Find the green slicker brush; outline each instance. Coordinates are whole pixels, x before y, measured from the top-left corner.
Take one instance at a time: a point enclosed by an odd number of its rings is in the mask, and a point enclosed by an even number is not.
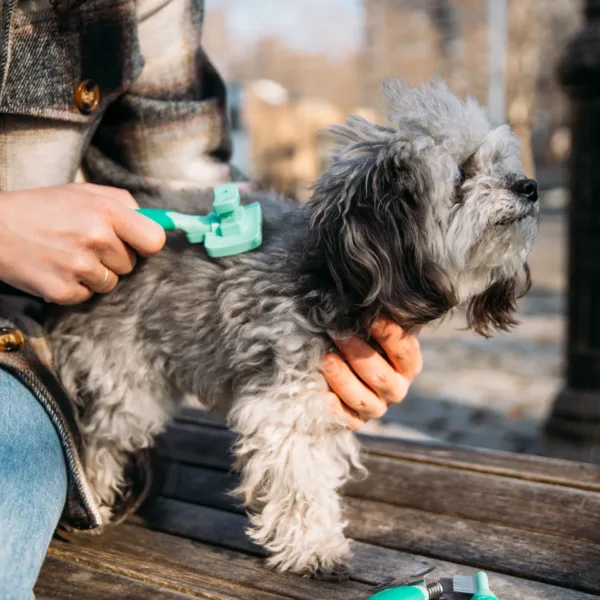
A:
[[[487,573],[480,571],[474,577],[470,576],[455,576],[453,579],[453,591],[458,593],[469,594],[473,594],[470,600],[499,600],[499,598],[490,590]]]
[[[435,600],[441,598],[443,594],[443,588],[439,581],[431,582],[426,582],[426,576],[434,570],[434,566],[430,566],[421,569],[414,574],[404,582],[404,584],[388,588],[378,592],[367,599],[370,600]]]
[[[151,219],[163,227],[166,231],[179,230],[184,231],[190,244],[204,243],[207,254],[213,258],[218,258],[230,256],[250,251],[260,246],[262,242],[262,209],[260,203],[256,202],[245,206],[241,206],[239,190],[235,184],[226,184],[214,188],[213,212],[206,216],[190,215],[163,209],[141,208],[138,212]]]

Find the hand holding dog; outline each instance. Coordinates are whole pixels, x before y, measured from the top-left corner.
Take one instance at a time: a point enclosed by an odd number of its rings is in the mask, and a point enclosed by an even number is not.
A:
[[[401,402],[405,397],[412,381],[422,370],[422,359],[418,339],[413,335],[405,332],[393,322],[385,319],[378,319],[371,329],[371,334],[386,352],[389,362],[366,342],[357,337],[335,342],[347,361],[335,354],[327,354],[323,359],[323,372],[331,390],[327,395],[328,400],[350,429],[358,431],[368,420],[380,418],[386,412],[390,405]]]
[[[0,235],[3,241],[0,251],[0,279],[19,289],[59,304],[75,304],[87,300],[94,292],[107,293],[117,285],[118,276],[131,272],[136,262],[134,251],[145,256],[154,254],[162,248],[166,239],[164,231],[160,226],[132,210],[139,207],[132,196],[124,190],[91,184],[70,184],[61,186],[0,193]]]

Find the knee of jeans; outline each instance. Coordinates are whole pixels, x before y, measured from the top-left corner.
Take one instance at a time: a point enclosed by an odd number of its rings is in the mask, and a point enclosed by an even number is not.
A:
[[[16,379],[4,371],[0,371],[0,463],[5,474],[12,473],[11,478],[17,477],[24,480],[34,481],[41,485],[34,486],[56,494],[66,489],[67,483],[66,463],[60,438],[47,412],[34,395]]]

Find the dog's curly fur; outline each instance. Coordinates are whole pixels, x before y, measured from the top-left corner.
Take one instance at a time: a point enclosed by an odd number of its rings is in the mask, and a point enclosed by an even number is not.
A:
[[[312,201],[305,207],[286,206],[264,193],[245,194],[244,202],[260,200],[265,214],[263,246],[254,252],[217,260],[208,258],[202,246],[190,246],[180,234],[170,235],[165,250],[143,262],[112,293],[76,307],[59,310],[47,329],[62,382],[78,401],[85,446],[84,466],[106,519],[123,483],[123,470],[132,453],[149,446],[177,410],[186,394],[194,394],[210,409],[226,417],[238,437],[235,452],[242,479],[238,491],[250,514],[250,536],[269,551],[271,566],[302,573],[335,569],[347,561],[349,550],[337,491],[360,465],[358,444],[322,400],[327,389],[319,359],[332,348],[330,335],[366,334],[370,320],[382,314],[410,331],[438,319],[457,306],[467,308],[469,326],[482,335],[512,326],[519,274],[524,268],[537,226],[539,209],[536,199],[515,192],[523,178],[517,141],[508,127],[491,128],[481,107],[473,99],[458,100],[440,80],[412,89],[395,80],[385,86],[392,126],[379,126],[356,117],[333,129],[344,141],[330,169],[315,183]],[[161,206],[194,214],[210,211],[211,193],[192,198],[138,195],[141,206]]]

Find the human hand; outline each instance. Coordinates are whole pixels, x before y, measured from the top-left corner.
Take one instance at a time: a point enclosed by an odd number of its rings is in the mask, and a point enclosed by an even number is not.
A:
[[[108,293],[117,285],[118,277],[132,271],[136,262],[135,251],[144,256],[152,255],[162,248],[166,239],[164,230],[157,224],[135,211],[138,205],[126,190],[84,183],[0,193],[0,280],[21,290],[59,304],[73,304],[85,301],[94,293]]]
[[[378,319],[371,329],[371,334],[384,350],[388,360],[383,357],[365,341],[357,337],[335,341],[346,360],[336,354],[328,354],[323,357],[323,373],[331,389],[327,396],[327,400],[349,429],[356,430],[362,427],[368,420],[380,418],[390,406],[403,400],[413,379],[419,374],[422,368],[422,359],[418,339],[412,334],[405,333],[397,324],[385,319]]]

